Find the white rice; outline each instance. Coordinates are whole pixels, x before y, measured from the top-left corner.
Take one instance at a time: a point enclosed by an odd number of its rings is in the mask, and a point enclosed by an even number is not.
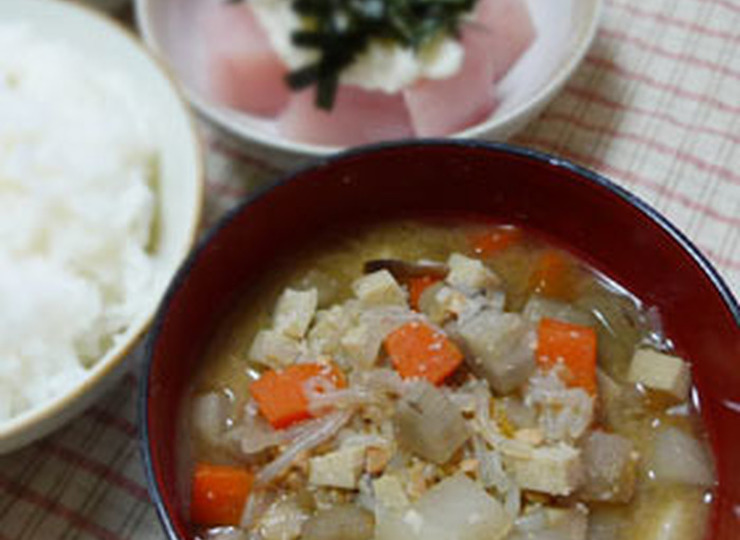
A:
[[[112,67],[100,65],[64,44],[36,35],[31,27],[0,23],[0,422],[57,397],[78,382],[124,332],[142,305],[153,279],[153,263],[148,251],[156,202],[152,187],[157,154],[147,135],[147,119],[141,117],[132,83]]]

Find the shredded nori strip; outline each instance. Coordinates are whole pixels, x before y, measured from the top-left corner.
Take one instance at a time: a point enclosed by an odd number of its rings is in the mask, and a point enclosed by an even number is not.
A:
[[[287,74],[287,84],[294,90],[299,90],[316,85],[316,106],[331,111],[335,101],[340,75],[375,40],[398,44],[417,50],[436,38],[447,36],[459,38],[460,26],[463,17],[471,12],[478,0],[292,0],[292,9],[305,20],[304,29],[293,33],[292,42],[298,47],[317,50],[320,58],[314,63],[301,67]]]

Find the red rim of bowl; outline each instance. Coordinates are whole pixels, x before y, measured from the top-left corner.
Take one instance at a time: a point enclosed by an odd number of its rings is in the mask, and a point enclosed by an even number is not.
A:
[[[152,456],[148,423],[148,406],[149,382],[156,343],[165,323],[169,307],[205,248],[226,227],[252,204],[274,189],[297,180],[307,173],[355,157],[407,149],[443,147],[466,148],[485,150],[493,154],[502,153],[532,160],[575,174],[628,203],[654,223],[694,261],[719,295],[735,322],[740,328],[740,305],[719,273],[708,259],[681,231],[659,212],[639,197],[600,174],[565,159],[532,149],[501,143],[473,140],[420,139],[408,142],[395,142],[370,145],[343,152],[331,157],[321,159],[308,166],[287,175],[268,187],[258,190],[229,211],[208,231],[183,263],[168,288],[167,292],[158,309],[154,323],[145,344],[145,359],[139,387],[138,410],[140,449],[143,459],[149,492],[160,520],[168,536],[173,540],[186,540],[177,532],[170,514],[170,509],[161,492],[157,468]]]

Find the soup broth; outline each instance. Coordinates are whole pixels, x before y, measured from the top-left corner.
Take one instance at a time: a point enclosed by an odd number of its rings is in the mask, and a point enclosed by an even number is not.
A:
[[[476,222],[446,221],[404,221],[360,227],[327,235],[281,262],[263,282],[251,285],[224,321],[207,350],[181,423],[190,447],[184,459],[193,477],[188,485],[192,526],[200,538],[396,540],[435,539],[702,540],[715,478],[699,416],[692,405],[689,360],[677,356],[655,310],[572,255],[521,228]]]

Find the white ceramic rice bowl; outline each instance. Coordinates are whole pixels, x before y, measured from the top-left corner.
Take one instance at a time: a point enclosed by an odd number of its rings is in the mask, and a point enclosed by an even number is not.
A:
[[[129,364],[125,361],[147,328],[171,278],[190,249],[196,237],[203,200],[203,171],[200,142],[191,115],[174,82],[133,36],[117,24],[89,9],[58,0],[1,0],[0,5],[0,21],[8,22],[19,21],[38,29],[51,40],[64,42],[109,66],[117,66],[136,82],[136,91],[147,98],[142,104],[151,116],[155,143],[158,147],[159,169],[155,187],[157,198],[156,221],[156,240],[152,255],[155,275],[155,284],[141,311],[115,345],[100,358],[79,383],[54,399],[0,424],[0,453],[7,453],[47,434],[64,424],[87,407],[124,373]]]

